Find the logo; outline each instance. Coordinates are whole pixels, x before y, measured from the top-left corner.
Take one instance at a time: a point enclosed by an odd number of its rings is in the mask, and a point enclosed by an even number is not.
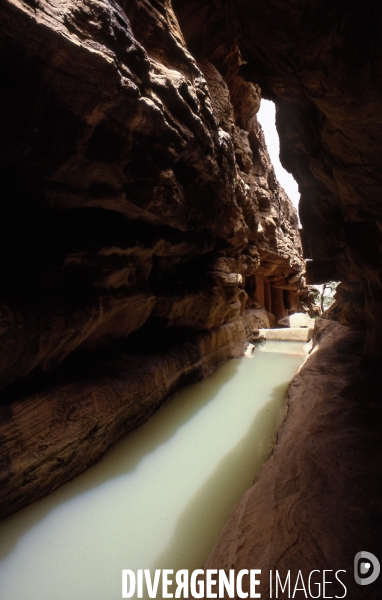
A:
[[[369,552],[365,551],[361,551],[356,554],[354,561],[354,577],[357,584],[362,585],[368,585],[374,582],[378,577],[380,573],[380,565],[379,561],[376,556]]]

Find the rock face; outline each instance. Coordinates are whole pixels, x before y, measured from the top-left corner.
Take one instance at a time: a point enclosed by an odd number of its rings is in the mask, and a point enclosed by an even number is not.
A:
[[[275,178],[256,117],[261,95],[276,102],[282,162],[298,181],[302,197],[300,212],[309,282],[343,281],[329,315],[343,324],[324,324],[316,350],[291,386],[289,414],[274,454],[234,512],[206,566],[210,568],[258,568],[307,573],[313,569],[352,569],[354,554],[364,548],[381,557],[380,443],[378,377],[361,364],[361,355],[378,362],[382,356],[381,281],[382,215],[381,201],[382,11],[378,2],[277,0],[123,0],[119,2],[104,0],[4,0],[1,5],[0,51],[3,129],[0,142],[2,200],[0,210],[1,277],[0,318],[2,399],[0,409],[1,517],[12,513],[84,470],[122,435],[148,418],[180,385],[205,375],[219,362],[238,353],[257,327],[268,327],[298,307],[303,272],[296,214]],[[352,598],[380,598],[380,589],[359,586],[345,579]]]
[[[313,259],[307,266],[308,283],[319,283],[331,280],[343,281],[343,288],[339,294],[336,314],[345,323],[367,326],[364,355],[377,360],[382,356],[381,333],[381,282],[380,273],[382,204],[380,200],[382,139],[381,121],[382,89],[382,11],[379,3],[371,2],[364,6],[355,1],[333,3],[317,0],[313,2],[274,0],[265,3],[260,0],[216,0],[214,7],[226,16],[228,29],[237,37],[245,63],[240,70],[242,77],[261,86],[262,96],[277,102],[277,126],[280,134],[282,163],[298,180],[301,195],[300,214],[303,231],[303,245],[306,258]]]
[[[243,59],[233,35],[223,36],[221,17],[206,18],[206,29],[200,32],[200,48],[195,45],[194,21],[175,4],[181,26],[169,1],[80,1],[6,0],[0,7],[2,22],[0,53],[4,129],[0,141],[2,201],[0,212],[2,254],[0,312],[2,414],[1,445],[3,516],[39,497],[87,467],[117,438],[149,416],[181,382],[207,374],[218,362],[238,352],[238,343],[250,337],[255,327],[267,327],[297,308],[304,279],[296,213],[275,177],[256,116],[260,99],[259,88],[240,75]],[[151,374],[138,394],[135,383],[145,370]],[[216,52],[206,50],[208,35],[218,44]],[[163,381],[164,357],[168,356],[168,381]],[[195,5],[196,16],[204,5]]]
[[[249,489],[233,510],[222,534],[205,567],[211,569],[262,569],[261,584],[256,590],[264,598],[276,597],[275,573],[278,569],[283,585],[290,569],[291,598],[300,569],[307,591],[310,572],[315,569],[321,572],[313,574],[311,594],[317,596],[321,585],[321,597],[343,597],[344,589],[333,574],[340,569],[347,571],[338,575],[347,588],[347,597],[377,599],[381,596],[381,584],[360,586],[354,582],[353,565],[355,555],[362,547],[380,558],[382,550],[382,505],[379,473],[382,456],[381,431],[381,407],[378,375],[360,366],[365,333],[341,325],[336,322],[322,320],[315,333],[315,348],[289,388],[289,410],[287,420],[281,428],[273,455],[264,466],[253,487]],[[326,580],[333,583],[327,585],[325,595],[322,586],[322,572],[327,569]],[[270,592],[269,570],[273,571],[273,597]],[[296,597],[304,597],[300,578]],[[243,591],[249,591],[248,578],[244,578]]]
[[[295,582],[299,568],[305,576],[314,569],[346,569],[349,598],[381,598],[381,585],[357,586],[352,576],[354,554],[364,547],[381,557],[381,491],[379,481],[381,450],[380,421],[379,377],[382,348],[381,290],[382,206],[380,199],[382,140],[381,129],[382,77],[382,11],[380,3],[338,2],[290,0],[214,0],[202,3],[196,0],[187,4],[188,14],[204,9],[193,25],[195,48],[199,46],[201,23],[223,22],[221,37],[234,40],[243,56],[239,74],[245,81],[261,87],[262,96],[276,102],[282,164],[297,178],[301,195],[300,210],[304,255],[312,261],[307,263],[307,283],[320,283],[331,280],[343,281],[328,315],[353,329],[335,326],[292,384],[289,415],[272,459],[266,465],[255,485],[235,509],[223,534],[207,564],[207,568],[246,568],[277,569],[284,575],[291,568]],[[361,356],[377,368],[374,374],[361,365]],[[325,594],[342,596],[344,590],[340,586]],[[270,598],[269,591],[263,580],[262,597]],[[211,43],[214,53],[219,45]]]
[[[243,343],[261,319],[261,311],[253,310],[236,320],[212,331],[188,335],[180,342],[170,342],[167,347],[156,351],[152,346],[145,352],[132,354],[127,351],[109,352],[71,364],[67,362],[61,371],[50,376],[48,386],[44,377],[26,396],[24,388],[8,397],[9,403],[1,408],[0,430],[2,469],[0,476],[0,518],[7,516],[58,487],[66,480],[71,479],[92,464],[124,434],[142,424],[180,387],[207,376],[222,361],[243,353]]]

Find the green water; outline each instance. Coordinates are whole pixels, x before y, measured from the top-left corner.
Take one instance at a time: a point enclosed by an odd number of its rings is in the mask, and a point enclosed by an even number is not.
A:
[[[268,341],[256,347],[253,356],[230,360],[216,369],[210,377],[181,391],[148,422],[112,449],[101,462],[51,495],[0,523],[0,600],[116,600],[121,598],[121,569],[199,569],[212,549],[232,507],[252,483],[255,475],[269,456],[277,430],[285,415],[285,394],[288,384],[305,357],[302,343]]]

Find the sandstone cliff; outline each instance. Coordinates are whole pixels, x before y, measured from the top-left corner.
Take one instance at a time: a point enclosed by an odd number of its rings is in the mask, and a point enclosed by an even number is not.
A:
[[[0,384],[3,391],[0,432],[2,516],[47,493],[94,462],[120,436],[143,421],[180,385],[207,374],[218,362],[237,353],[259,324],[266,326],[297,307],[302,271],[296,215],[274,177],[256,117],[260,96],[276,101],[282,163],[296,176],[302,197],[300,212],[309,282],[343,280],[330,314],[345,325],[325,325],[328,334],[290,388],[290,411],[274,454],[254,486],[235,509],[207,565],[219,568],[337,568],[350,568],[354,553],[365,546],[380,557],[381,493],[379,479],[380,426],[379,371],[382,352],[381,285],[381,124],[382,12],[378,2],[277,0],[120,0],[68,0],[5,0],[0,7],[3,122],[1,144],[1,359]],[[380,598],[380,589],[351,589],[351,597]]]
[[[299,569],[305,574],[314,569],[346,569],[349,598],[381,598],[381,580],[370,586],[357,586],[352,575],[354,554],[363,546],[381,557],[381,509],[380,468],[381,446],[379,374],[382,354],[381,317],[381,189],[382,11],[379,3],[275,0],[214,0],[205,4],[211,14],[223,20],[227,36],[236,40],[243,59],[239,74],[246,81],[261,86],[262,96],[277,103],[277,126],[280,134],[282,162],[298,181],[301,194],[300,213],[304,254],[311,260],[307,264],[307,283],[321,283],[332,279],[343,281],[328,315],[344,324],[334,326],[292,384],[290,391],[290,411],[271,460],[267,463],[255,484],[233,511],[223,534],[207,563],[208,568],[247,568],[278,569],[285,575],[290,568],[295,576]],[[264,584],[261,597],[271,597]],[[198,10],[201,3],[196,1],[191,4]]]
[[[234,32],[245,62],[239,71],[243,77],[261,86],[263,97],[274,100],[278,105],[277,122],[281,144],[281,160],[298,182],[301,195],[300,209],[305,257],[313,260],[307,266],[308,283],[319,283],[333,279],[344,283],[334,313],[346,323],[367,328],[363,355],[378,361],[382,356],[380,259],[382,210],[380,201],[382,140],[381,119],[382,87],[382,14],[379,2],[360,3],[353,0],[333,2],[316,0],[308,4],[302,1],[271,0],[265,3],[260,0],[217,0],[211,4],[218,13],[225,15],[227,29]]]
[[[2,246],[0,311],[2,414],[0,429],[2,515],[8,514],[56,487],[95,461],[119,437],[148,417],[180,385],[207,374],[219,362],[240,351],[240,345],[258,325],[267,326],[297,308],[303,281],[303,265],[296,213],[275,177],[256,118],[261,90],[241,77],[242,55],[233,35],[226,35],[221,16],[206,17],[197,48],[192,19],[177,7],[181,25],[169,0],[47,2],[43,0],[10,0],[2,3],[1,60],[4,132],[0,139],[2,200],[0,242]],[[195,5],[195,16],[204,7]]]

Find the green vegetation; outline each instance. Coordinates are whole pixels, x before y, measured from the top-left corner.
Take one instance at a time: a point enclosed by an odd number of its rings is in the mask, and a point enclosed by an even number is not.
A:
[[[316,293],[316,303],[320,305],[321,313],[325,311],[333,304],[336,291],[337,287],[340,282],[335,281],[331,281],[320,285],[311,286]]]

